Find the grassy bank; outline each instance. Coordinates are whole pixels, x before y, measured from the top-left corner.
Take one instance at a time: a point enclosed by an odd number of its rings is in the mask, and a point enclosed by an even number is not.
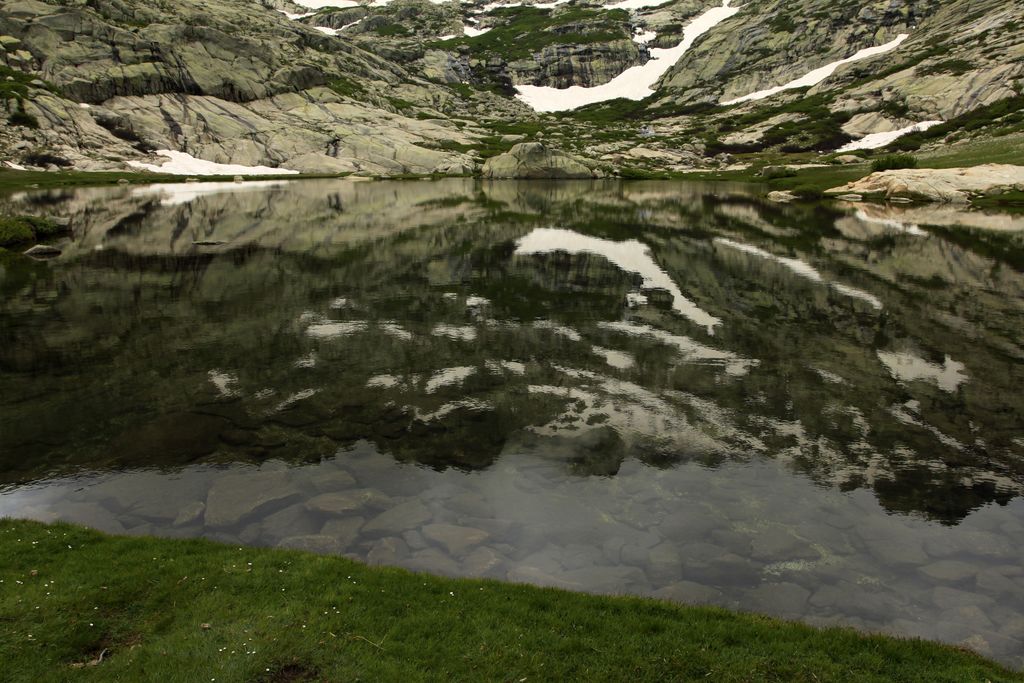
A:
[[[5,681],[103,680],[226,681],[366,680],[377,681],[456,680],[539,681],[543,680],[882,681],[1023,681],[1022,677],[969,653],[931,643],[861,635],[849,630],[825,630],[714,609],[680,607],[649,600],[601,597],[485,581],[453,580],[365,566],[347,560],[286,551],[218,545],[210,542],[111,537],[72,526],[1,520],[0,529],[0,653]]]

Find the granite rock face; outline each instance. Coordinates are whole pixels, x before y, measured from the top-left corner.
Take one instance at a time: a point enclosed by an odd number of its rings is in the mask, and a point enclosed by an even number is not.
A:
[[[595,177],[594,172],[580,161],[570,155],[537,142],[515,144],[509,152],[488,159],[483,166],[482,174],[485,178],[554,179],[578,179]]]
[[[840,195],[849,193],[882,195],[886,197],[901,196],[910,196],[938,203],[968,203],[972,195],[985,194],[998,194],[1005,191],[1024,190],[1024,167],[1000,164],[989,164],[968,168],[936,169],[904,169],[875,172],[864,178],[827,191],[828,194]]]

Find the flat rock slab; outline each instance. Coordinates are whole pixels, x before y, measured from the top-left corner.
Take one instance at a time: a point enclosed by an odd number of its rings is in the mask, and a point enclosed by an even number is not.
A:
[[[281,507],[297,498],[299,493],[290,482],[285,472],[258,472],[228,475],[216,481],[211,488],[207,498],[205,516],[206,525],[214,527],[227,527],[235,525],[247,517],[272,507]]]
[[[392,501],[389,497],[377,491],[370,489],[358,489],[347,491],[325,493],[315,496],[306,503],[307,509],[324,514],[333,515],[342,515],[368,507],[385,507]]]
[[[986,194],[1002,190],[1024,190],[1024,166],[997,164],[988,164],[967,168],[935,169],[901,169],[876,172],[840,187],[827,190],[825,194],[836,195],[850,194],[879,195],[890,197],[901,195],[912,195],[931,201],[945,203],[968,203],[972,194]]]
[[[423,535],[447,549],[448,553],[453,556],[461,556],[469,549],[487,540],[491,536],[485,531],[468,527],[446,524],[430,524],[422,528]]]
[[[369,521],[362,530],[367,533],[378,533],[399,534],[404,531],[418,528],[431,519],[432,515],[428,508],[418,500],[411,500],[391,508]]]

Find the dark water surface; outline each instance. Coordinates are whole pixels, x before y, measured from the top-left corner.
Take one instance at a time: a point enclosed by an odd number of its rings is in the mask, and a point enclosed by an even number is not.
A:
[[[60,258],[46,262],[0,256],[0,515],[75,521],[117,533],[210,537],[235,543],[303,548],[444,574],[493,577],[597,592],[646,594],[960,643],[1019,667],[1024,661],[1024,218],[944,209],[822,204],[786,206],[763,202],[739,187],[660,182],[484,182],[462,179],[431,182],[298,181],[285,183],[59,190],[0,197],[0,210],[67,215],[75,229]]]

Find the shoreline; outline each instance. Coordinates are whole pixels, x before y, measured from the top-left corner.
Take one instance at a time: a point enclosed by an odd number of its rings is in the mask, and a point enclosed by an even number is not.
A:
[[[792,166],[792,171],[780,176],[765,176],[761,172],[773,166],[753,166],[743,169],[712,171],[704,170],[635,174],[624,168],[622,175],[591,179],[558,179],[524,178],[492,179],[477,175],[409,174],[390,176],[354,176],[350,174],[301,174],[234,177],[229,175],[189,176],[138,172],[23,171],[0,169],[0,200],[7,193],[49,189],[83,187],[108,187],[114,185],[137,185],[227,183],[243,185],[254,182],[347,179],[354,182],[443,180],[451,178],[471,178],[490,182],[536,180],[543,182],[640,181],[672,181],[714,183],[742,183],[761,188],[759,195],[767,198],[774,193],[792,193],[791,200],[796,201],[841,199],[825,191],[871,176],[870,164]],[[1017,212],[1024,209],[1024,191],[1011,191],[1003,195],[989,195],[974,198],[964,207]],[[908,195],[897,197],[896,203],[942,204],[926,197]],[[892,199],[878,194],[864,194],[861,199],[865,203],[889,203]]]
[[[850,628],[817,628],[758,615],[626,596],[603,596],[487,580],[446,578],[298,551],[223,545],[213,541],[111,536],[79,526],[0,519],[0,616],[10,637],[0,647],[12,680],[62,680],[76,670],[84,677],[175,680],[521,680],[603,679],[612,680],[963,680],[1023,681],[1023,675],[966,650],[933,642],[860,632]]]

